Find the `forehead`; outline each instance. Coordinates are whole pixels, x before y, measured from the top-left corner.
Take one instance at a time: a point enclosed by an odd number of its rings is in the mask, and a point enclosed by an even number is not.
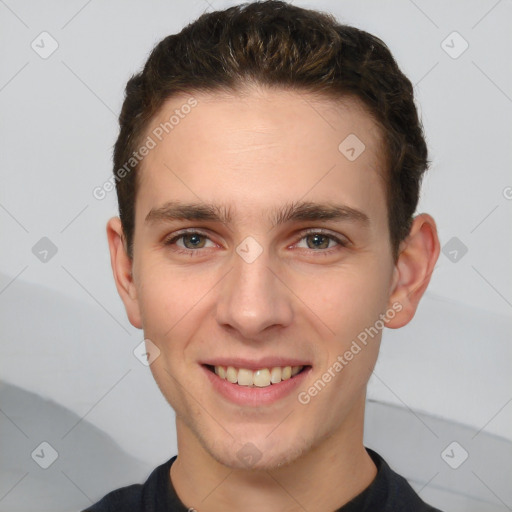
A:
[[[266,143],[271,139],[278,143],[303,142],[303,149],[307,150],[306,142],[322,137],[325,147],[337,149],[342,135],[356,134],[367,145],[379,148],[379,153],[371,153],[376,157],[372,163],[375,168],[383,167],[382,149],[383,145],[381,130],[362,101],[354,95],[347,95],[336,99],[328,96],[296,89],[269,88],[261,85],[247,84],[236,90],[201,91],[174,95],[164,103],[150,124],[148,132],[156,131],[156,137],[168,139],[167,144],[172,144],[172,139],[190,136],[197,144],[202,143],[207,149],[209,140],[216,143],[221,139],[225,148],[228,134],[233,148],[240,142],[248,143],[248,138]]]
[[[278,203],[281,197],[293,201],[301,199],[313,200],[316,193],[328,200],[341,200],[350,207],[363,198],[384,201],[385,160],[380,129],[360,101],[351,97],[335,100],[301,91],[249,86],[235,92],[193,92],[169,98],[152,121],[145,135],[154,139],[155,147],[144,159],[140,167],[137,204],[141,195],[146,210],[173,199],[229,203],[234,201],[240,205],[254,204],[255,209]]]

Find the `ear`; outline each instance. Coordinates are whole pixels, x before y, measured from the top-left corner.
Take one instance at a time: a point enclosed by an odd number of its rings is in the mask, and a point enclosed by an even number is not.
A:
[[[435,220],[429,214],[420,214],[414,218],[409,235],[401,244],[399,256],[395,266],[392,287],[388,305],[397,311],[396,315],[385,324],[390,328],[398,328],[407,324],[414,316],[420,300],[428,285],[440,252],[440,247]]]
[[[135,285],[132,272],[133,262],[128,255],[122,225],[119,217],[114,217],[109,220],[106,228],[111,260],[111,264],[117,290],[124,304],[130,323],[135,327],[141,329],[142,325],[140,312]]]

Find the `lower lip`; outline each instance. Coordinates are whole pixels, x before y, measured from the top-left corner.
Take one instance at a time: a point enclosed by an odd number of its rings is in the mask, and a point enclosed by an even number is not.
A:
[[[311,370],[310,366],[293,377],[276,384],[272,384],[266,387],[256,387],[241,386],[222,379],[213,372],[209,370],[206,366],[202,366],[203,370],[213,386],[215,390],[227,399],[236,404],[246,406],[253,406],[268,405],[276,402],[291,394],[304,380]]]

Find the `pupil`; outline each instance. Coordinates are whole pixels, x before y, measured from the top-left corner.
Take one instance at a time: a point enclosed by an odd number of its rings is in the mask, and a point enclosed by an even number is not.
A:
[[[322,243],[322,238],[327,238],[323,236],[325,235],[315,234],[310,236],[314,237],[313,238],[313,246],[318,248],[326,244],[324,243],[326,242]]]
[[[195,234],[192,234],[188,235],[184,238],[185,242],[185,246],[190,245],[193,247],[197,247],[200,246],[200,239],[202,235]]]

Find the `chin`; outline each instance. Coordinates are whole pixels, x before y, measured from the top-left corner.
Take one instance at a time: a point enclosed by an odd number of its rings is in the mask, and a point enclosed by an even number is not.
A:
[[[289,436],[286,443],[285,438],[271,440],[264,437],[260,438],[254,437],[252,440],[247,437],[242,441],[237,441],[223,447],[221,443],[214,443],[214,446],[206,446],[208,453],[219,463],[233,470],[267,471],[276,470],[293,463],[303,455],[312,446],[305,439],[299,438],[290,440]]]

